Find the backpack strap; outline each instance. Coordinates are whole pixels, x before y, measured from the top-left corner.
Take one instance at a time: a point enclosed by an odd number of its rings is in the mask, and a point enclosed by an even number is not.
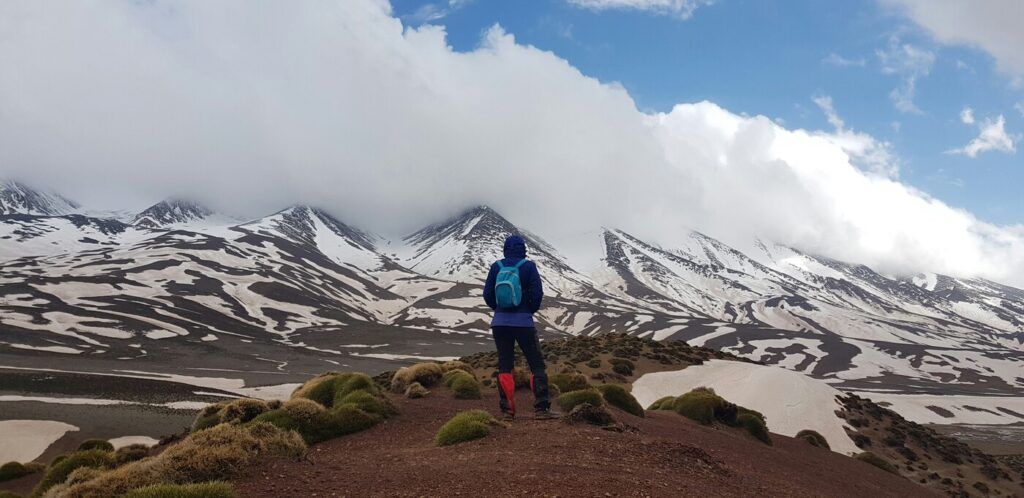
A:
[[[522,259],[514,265],[514,269],[515,268],[518,270],[520,266],[526,262],[527,260],[528,259],[524,258]]]
[[[500,259],[495,262],[498,265],[499,269],[500,270],[505,268],[505,267],[501,259]]]

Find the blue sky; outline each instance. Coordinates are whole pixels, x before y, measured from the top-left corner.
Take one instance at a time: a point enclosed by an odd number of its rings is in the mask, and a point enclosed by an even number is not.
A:
[[[521,43],[556,53],[584,73],[605,82],[620,82],[644,111],[669,111],[674,104],[708,100],[739,114],[764,115],[790,128],[831,130],[826,114],[811,99],[830,95],[836,112],[848,128],[890,143],[900,163],[899,179],[954,206],[965,208],[987,221],[1007,225],[1024,223],[1024,196],[1020,195],[1024,172],[1018,152],[986,150],[973,157],[948,152],[963,147],[977,137],[985,120],[1005,119],[1004,131],[1015,147],[1024,129],[1024,94],[1019,75],[998,68],[996,57],[978,47],[943,43],[899,9],[873,1],[822,2],[818,1],[722,0],[696,8],[689,17],[640,9],[591,9],[564,0],[427,2],[420,0],[394,0],[393,11],[406,25],[443,24],[453,49],[463,52],[478,47],[483,31],[498,23]],[[914,92],[899,109],[891,93],[903,88],[913,78]],[[963,123],[961,113],[967,106],[973,110],[974,124]]]

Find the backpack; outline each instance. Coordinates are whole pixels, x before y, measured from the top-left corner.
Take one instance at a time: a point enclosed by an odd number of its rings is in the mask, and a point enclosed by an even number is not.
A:
[[[499,268],[495,283],[495,296],[497,304],[497,308],[514,308],[518,306],[522,303],[522,288],[519,273],[519,267],[527,260],[524,258],[512,266],[505,266],[501,260],[497,261]]]

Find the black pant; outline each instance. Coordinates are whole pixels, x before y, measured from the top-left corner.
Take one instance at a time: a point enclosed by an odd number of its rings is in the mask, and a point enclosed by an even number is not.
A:
[[[537,331],[534,327],[516,327],[494,326],[492,332],[498,354],[499,373],[511,373],[515,364],[515,344],[518,342],[532,373],[531,388],[535,397],[534,410],[547,410],[550,406],[548,380]],[[509,411],[509,405],[504,390],[499,387],[500,406],[503,412]]]

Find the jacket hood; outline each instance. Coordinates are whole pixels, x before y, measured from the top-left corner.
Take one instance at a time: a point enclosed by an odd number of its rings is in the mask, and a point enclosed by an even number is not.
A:
[[[504,241],[503,253],[505,258],[526,258],[526,246],[525,241],[520,235],[511,235]]]

